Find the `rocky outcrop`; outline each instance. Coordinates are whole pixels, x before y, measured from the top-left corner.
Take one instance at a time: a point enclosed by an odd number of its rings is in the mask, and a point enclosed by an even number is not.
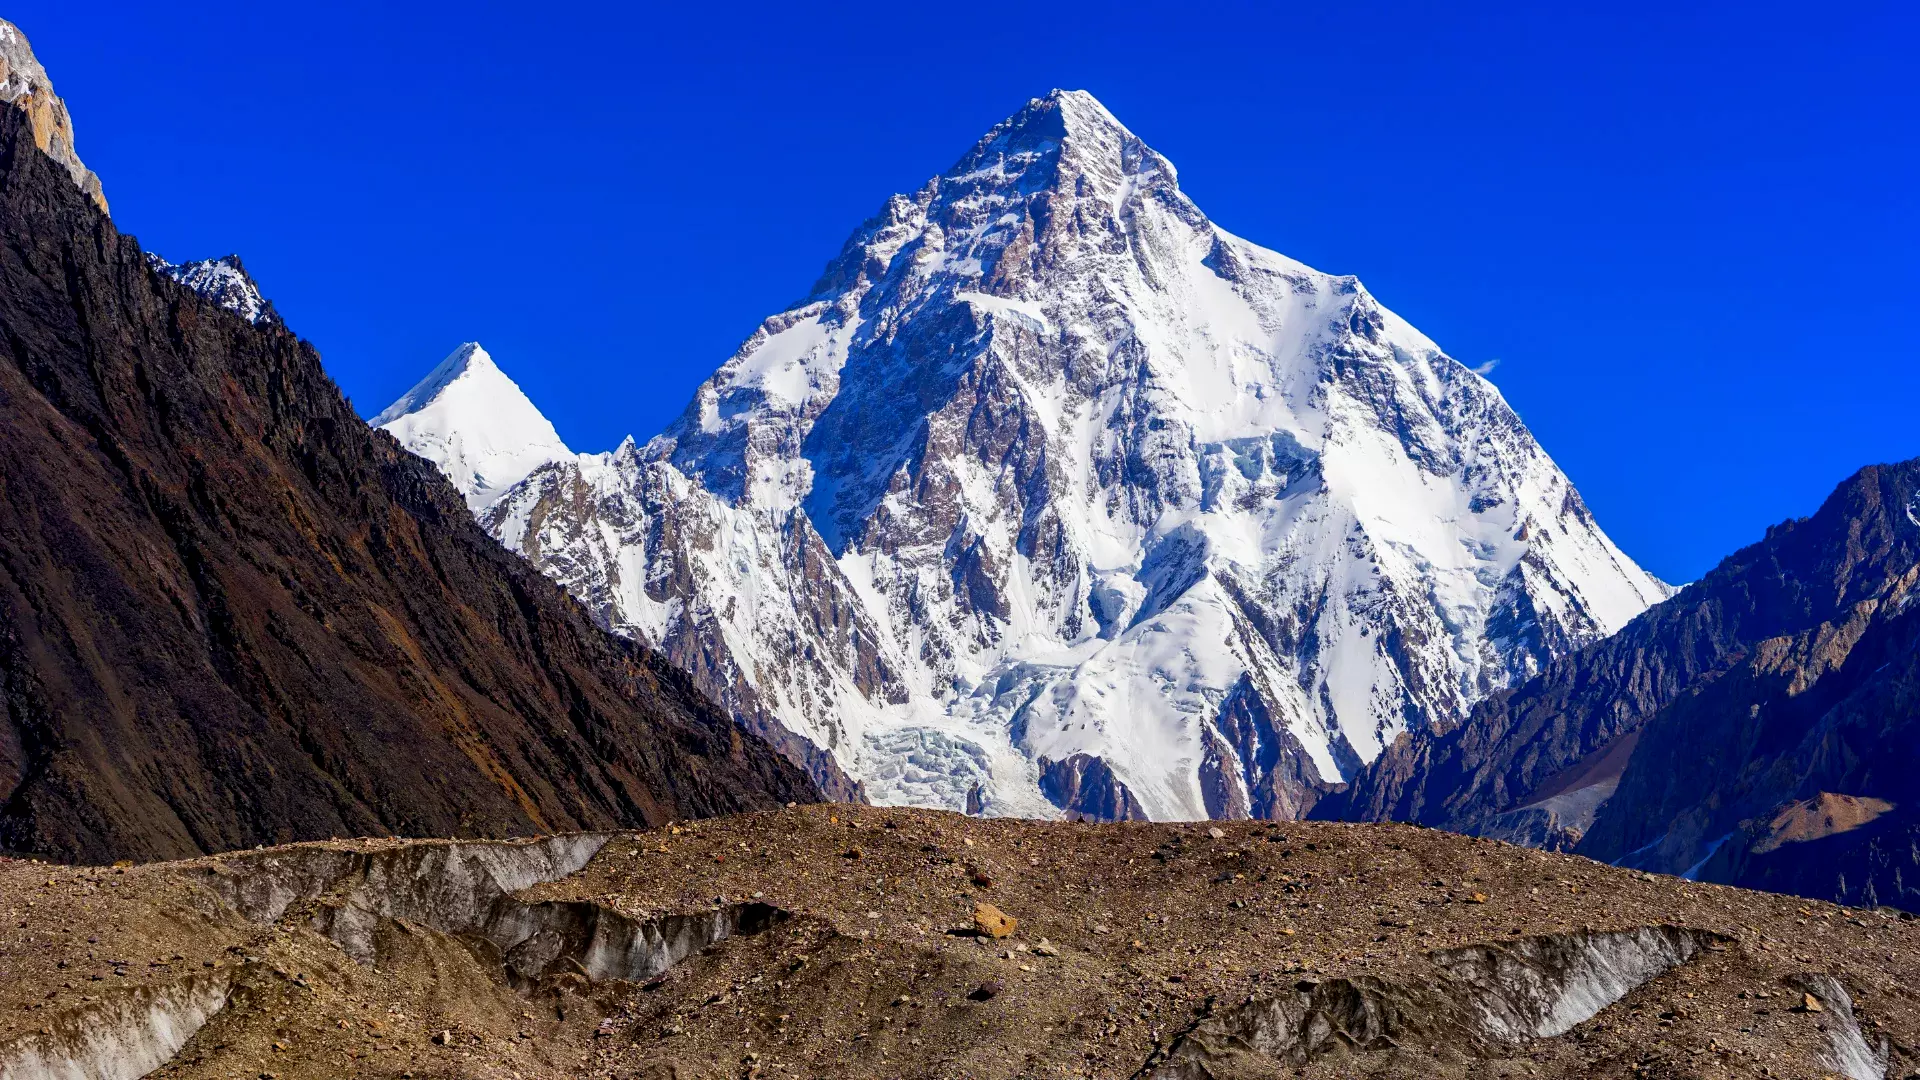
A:
[[[251,323],[279,319],[270,301],[265,298],[236,255],[175,264],[149,252],[147,259],[152,268]]]
[[[25,112],[0,113],[0,413],[0,484],[8,505],[0,542],[0,847],[77,859],[153,858],[344,834],[505,835],[649,823],[816,798],[804,776],[732,722],[659,656],[603,633],[563,592],[484,534],[440,474],[361,422],[323,371],[316,353],[275,320],[253,324],[158,273],[39,146]]]
[[[1100,757],[1078,754],[1056,763],[1043,757],[1038,760],[1041,791],[1071,819],[1105,821],[1147,820],[1146,814],[1132,794]]]
[[[34,54],[24,34],[11,22],[0,18],[0,100],[11,104],[28,118],[34,145],[60,165],[74,183],[105,213],[108,209],[99,177],[86,167],[75,150],[72,121],[64,101],[55,94],[50,78]]]

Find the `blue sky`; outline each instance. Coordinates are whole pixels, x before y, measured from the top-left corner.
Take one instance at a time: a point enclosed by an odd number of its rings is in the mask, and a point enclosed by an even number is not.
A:
[[[1330,272],[1350,273],[1467,364],[1500,361],[1492,376],[1625,549],[1670,581],[1690,579],[1779,519],[1805,513],[1857,466],[1920,455],[1920,369],[1912,345],[1920,230],[1920,102],[1908,55],[1920,29],[1910,4],[1360,5],[1070,4],[711,5],[297,4],[248,5],[60,4],[13,12],[74,112],[80,154],[102,177],[119,226],[174,260],[237,252],[364,414],[377,412],[462,340],[480,339],[580,450],[657,432],[760,319],[803,295],[851,230],[886,199],[945,170],[992,124],[1051,87],[1087,88],[1180,168],[1184,187],[1222,227]]]

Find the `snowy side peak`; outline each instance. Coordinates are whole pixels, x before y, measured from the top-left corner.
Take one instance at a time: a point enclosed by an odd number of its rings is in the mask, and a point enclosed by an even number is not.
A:
[[[258,324],[276,318],[270,303],[264,298],[258,286],[245,271],[237,255],[175,264],[149,252],[146,257],[151,268],[252,323]]]
[[[24,34],[11,22],[0,18],[0,101],[11,103],[28,115],[37,144],[45,153],[67,169],[75,184],[105,212],[108,208],[99,177],[86,167],[75,151],[72,121],[65,104],[54,92],[50,78],[35,56]]]
[[[429,406],[455,383],[470,373],[483,380],[497,374],[504,377],[487,351],[477,342],[468,342],[461,345],[442,360],[423,378],[370,422],[373,426],[382,428],[410,413],[417,412]]]
[[[436,464],[477,512],[542,465],[573,456],[552,425],[479,344],[469,342],[457,348],[416,385],[370,422],[393,435],[406,449]]]

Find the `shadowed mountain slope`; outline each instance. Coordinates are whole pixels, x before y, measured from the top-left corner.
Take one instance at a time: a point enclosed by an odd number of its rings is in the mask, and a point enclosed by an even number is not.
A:
[[[603,634],[560,589],[487,537],[437,470],[360,422],[309,347],[273,319],[255,325],[165,277],[36,144],[26,114],[0,108],[0,587],[0,847],[78,859],[171,857],[278,841],[352,834],[500,835],[644,823],[772,806],[816,797],[806,777],[741,730],[656,655]]]

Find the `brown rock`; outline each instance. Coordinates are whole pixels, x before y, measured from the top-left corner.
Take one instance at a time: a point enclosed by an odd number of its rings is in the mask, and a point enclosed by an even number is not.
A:
[[[33,141],[40,151],[61,165],[73,182],[105,213],[108,209],[98,176],[86,167],[75,151],[72,120],[64,101],[54,93],[50,78],[33,53],[24,35],[11,23],[0,19],[0,93],[0,101],[10,102],[28,117]]]
[[[1005,938],[1013,933],[1018,925],[1018,920],[991,904],[983,902],[976,904],[973,913],[973,925],[979,935],[998,939]]]

